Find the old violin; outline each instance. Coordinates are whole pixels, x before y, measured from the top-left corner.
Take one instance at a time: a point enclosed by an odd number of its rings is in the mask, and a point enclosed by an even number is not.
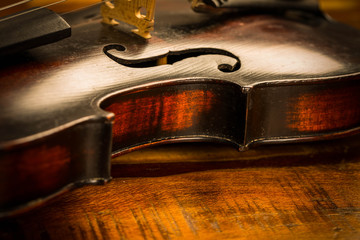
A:
[[[357,133],[360,128],[360,31],[333,21],[311,7],[300,9],[277,8],[276,4],[269,10],[262,8],[242,11],[240,7],[218,14],[199,14],[192,11],[185,1],[157,1],[155,28],[150,39],[146,40],[132,33],[127,25],[110,26],[101,23],[100,6],[94,6],[62,16],[72,28],[72,36],[55,43],[16,53],[7,53],[1,57],[0,82],[0,216],[7,216],[36,205],[68,189],[86,184],[100,184],[110,180],[110,157],[155,144],[183,141],[210,141],[231,143],[241,150],[261,144],[323,140]]]

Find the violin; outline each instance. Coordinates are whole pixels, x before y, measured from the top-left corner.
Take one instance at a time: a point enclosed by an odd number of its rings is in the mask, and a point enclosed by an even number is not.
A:
[[[69,189],[88,184],[103,184],[110,180],[110,158],[141,148],[164,143],[204,141],[230,143],[241,151],[264,144],[278,144],[324,140],[358,134],[360,126],[360,32],[346,25],[333,21],[318,11],[282,8],[276,11],[276,5],[269,11],[263,8],[244,11],[238,8],[214,14],[201,14],[193,12],[185,1],[159,1],[156,6],[156,20],[151,39],[144,39],[132,33],[130,26],[123,24],[112,26],[103,24],[98,5],[65,14],[61,17],[71,26],[71,36],[60,41],[24,51],[1,55],[0,78],[0,217],[9,216],[33,207]]]

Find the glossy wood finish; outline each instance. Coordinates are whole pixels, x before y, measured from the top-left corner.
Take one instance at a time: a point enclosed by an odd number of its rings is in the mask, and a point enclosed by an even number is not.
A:
[[[290,138],[302,140],[316,133],[321,137],[329,136],[336,131],[340,132],[346,129],[357,128],[360,121],[360,79],[357,77],[345,83],[341,81],[335,81],[331,83],[323,84],[313,83],[300,85],[295,89],[291,86],[285,84],[281,87],[265,87],[253,88],[253,92],[250,96],[252,104],[260,107],[253,111],[249,111],[248,116],[248,121],[247,144],[255,143],[258,141],[274,139],[281,139],[286,140],[286,136]],[[260,125],[264,126],[261,132],[255,130]]]
[[[110,125],[105,123],[101,124],[89,121],[75,125],[63,131],[46,136],[39,140],[29,143],[25,143],[12,148],[7,149],[7,151],[0,154],[0,192],[2,192],[0,200],[1,212],[15,212],[29,206],[36,206],[43,202],[38,199],[47,199],[67,189],[74,187],[75,184],[79,186],[86,184],[102,184],[110,180],[110,169],[109,158],[111,135],[106,135],[107,131],[103,128],[110,128]],[[102,140],[95,144],[91,141],[83,141],[89,136]],[[85,151],[77,151],[80,149],[88,149]]]
[[[287,121],[289,127],[299,131],[300,132],[309,132],[316,131],[321,132],[336,129],[342,129],[352,125],[355,127],[360,120],[360,97],[358,93],[360,92],[360,84],[355,85],[349,84],[344,87],[340,87],[317,90],[317,94],[311,93],[304,93],[299,96],[294,97],[290,100],[292,107],[295,111],[288,113]],[[328,105],[329,101],[333,107],[333,108]]]
[[[10,168],[5,172],[14,173],[32,158],[34,165],[48,166],[51,171],[41,176],[41,181],[35,177],[29,181],[34,190],[33,197],[17,204],[11,198],[3,200],[2,215],[10,214],[15,209],[34,204],[45,199],[41,184],[53,175],[62,177],[47,189],[47,194],[53,195],[73,185],[104,182],[109,179],[112,126],[114,119],[116,136],[112,153],[118,153],[169,140],[191,141],[195,140],[226,140],[244,149],[254,143],[317,140],[353,133],[359,130],[358,107],[358,97],[360,65],[360,33],[352,28],[319,17],[298,12],[281,15],[259,13],[247,14],[233,13],[221,15],[202,15],[192,12],[184,1],[165,1],[158,3],[157,25],[152,40],[146,41],[130,34],[126,26],[113,27],[102,25],[98,6],[65,15],[73,30],[73,36],[60,42],[2,59],[0,73],[0,103],[1,111],[0,145],[1,165]],[[65,154],[57,154],[56,162],[61,162],[56,172],[51,169],[53,157],[50,153],[44,160],[41,150],[36,157],[28,154],[26,149],[36,148],[38,143],[46,143],[46,149],[66,148]],[[313,128],[303,130],[299,127],[308,123],[307,110],[314,116],[326,116],[327,112],[334,113],[319,122],[313,121]],[[322,105],[338,89],[342,90],[335,97],[345,95],[348,100]],[[20,193],[13,196],[25,196],[28,191],[23,181],[17,181],[12,188],[18,188]],[[129,118],[144,131],[150,131],[138,138],[133,126],[122,118]],[[317,100],[320,107],[310,109],[300,101],[304,99]],[[152,63],[167,56],[173,59],[166,64],[157,67]],[[76,167],[64,173],[64,167],[68,161]],[[0,196],[9,196],[9,188],[5,186]],[[143,109],[139,109],[136,101],[144,102]],[[212,87],[214,82],[223,83],[221,87]],[[142,121],[149,111],[149,121]],[[15,150],[20,157],[12,157]],[[210,114],[208,107],[215,110]],[[108,48],[114,45],[123,47]],[[5,174],[4,182],[9,181]],[[107,107],[114,112],[105,111]],[[339,120],[339,125],[332,125]],[[157,124],[156,128],[149,127]],[[30,173],[18,172],[25,175]]]
[[[359,137],[319,143],[278,146],[264,146],[241,153],[228,146],[201,144],[188,144],[172,145],[141,150],[114,159],[112,175],[117,177],[104,186],[89,186],[69,192],[26,214],[0,222],[0,238],[5,240],[14,239],[201,239],[358,239],[360,235],[360,174]]]
[[[120,150],[120,153],[131,149],[138,146],[140,147],[147,144],[153,144],[157,141],[178,141],[184,138],[207,141],[218,141],[223,142],[230,141],[236,144],[244,141],[244,133],[246,101],[246,97],[238,86],[221,81],[207,82],[189,83],[185,81],[181,84],[180,82],[175,85],[165,87],[155,86],[151,89],[149,89],[126,93],[109,98],[100,106],[104,109],[115,114],[115,119],[113,127],[113,151]]]

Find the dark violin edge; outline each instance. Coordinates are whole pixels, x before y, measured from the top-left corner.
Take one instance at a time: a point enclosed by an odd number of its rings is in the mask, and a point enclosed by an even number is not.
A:
[[[0,35],[2,36],[0,40],[0,56],[7,55],[48,44],[58,41],[71,36],[71,27],[60,15],[46,8],[35,8],[25,13],[14,16],[8,16],[9,19],[0,20]]]
[[[0,181],[8,183],[0,185],[0,192],[5,193],[1,195],[0,202],[0,217],[10,216],[23,210],[31,208],[58,194],[74,187],[89,184],[101,184],[107,182],[111,179],[110,175],[111,143],[111,120],[105,119],[98,119],[94,120],[88,120],[66,128],[42,138],[19,145],[13,147],[4,152],[0,151]],[[100,143],[97,139],[101,139]]]

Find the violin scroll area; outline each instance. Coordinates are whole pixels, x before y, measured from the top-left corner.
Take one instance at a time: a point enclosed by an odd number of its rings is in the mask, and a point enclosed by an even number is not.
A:
[[[177,51],[168,51],[167,53],[161,54],[157,56],[153,56],[145,58],[133,59],[127,59],[121,55],[127,50],[123,45],[117,44],[112,44],[104,47],[103,51],[109,58],[118,63],[125,66],[135,68],[145,68],[154,67],[167,64],[172,65],[178,62],[182,61],[186,59],[197,57],[205,55],[221,55],[226,57],[226,63],[225,61],[218,64],[218,70],[222,72],[234,72],[240,69],[241,63],[239,58],[235,55],[228,51],[220,49],[212,48],[199,48],[189,49]],[[227,59],[230,58],[230,60]]]

